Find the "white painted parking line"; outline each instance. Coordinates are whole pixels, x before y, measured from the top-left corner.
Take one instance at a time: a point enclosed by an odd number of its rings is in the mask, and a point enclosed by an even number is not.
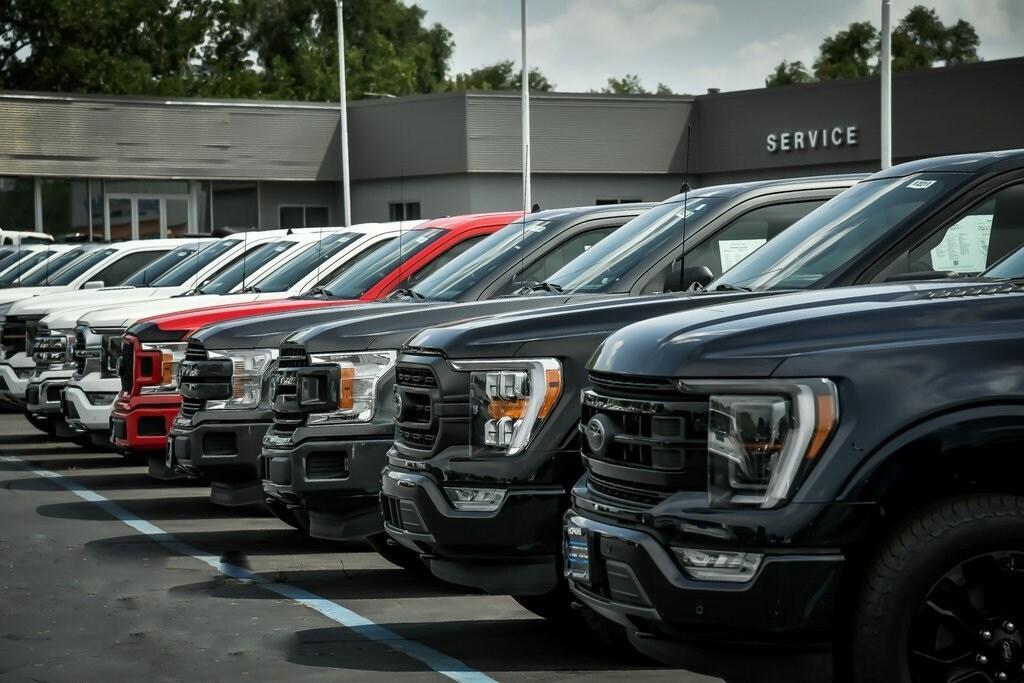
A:
[[[268,580],[236,565],[222,562],[218,557],[206,554],[146,520],[140,518],[110,499],[59,473],[44,469],[36,469],[30,462],[15,456],[0,456],[0,460],[13,463],[36,475],[50,480],[86,501],[94,504],[135,530],[153,539],[175,554],[191,557],[227,576],[251,583],[314,610],[331,620],[350,629],[368,640],[376,641],[422,662],[431,669],[453,680],[468,683],[495,682],[492,678],[481,672],[472,669],[462,662],[417,641],[409,640],[339,604],[298,587]]]

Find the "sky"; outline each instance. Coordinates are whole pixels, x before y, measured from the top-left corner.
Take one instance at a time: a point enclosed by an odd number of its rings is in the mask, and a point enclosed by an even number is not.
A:
[[[879,26],[881,0],[528,0],[528,60],[563,92],[585,92],[603,87],[607,79],[635,72],[650,91],[661,81],[677,92],[700,94],[711,88],[739,90],[763,87],[766,75],[783,59],[812,63],[823,38],[855,21],[868,20]],[[427,11],[426,22],[440,22],[452,32],[455,46],[451,69],[454,74],[506,59],[520,60],[520,0],[409,0]],[[973,23],[981,40],[979,55],[985,60],[1024,56],[1024,0],[892,0],[893,26],[916,3],[935,8],[944,24],[963,18]]]

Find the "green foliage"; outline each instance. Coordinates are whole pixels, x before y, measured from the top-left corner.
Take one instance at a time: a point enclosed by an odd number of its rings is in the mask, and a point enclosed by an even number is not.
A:
[[[814,80],[813,76],[808,72],[802,61],[798,60],[791,62],[785,60],[775,67],[775,71],[766,78],[766,86],[769,87],[810,82]]]
[[[447,89],[455,91],[464,91],[517,90],[521,88],[522,78],[521,69],[517,69],[513,60],[505,60],[471,70],[471,72],[458,74],[447,83]],[[529,86],[531,91],[544,92],[551,92],[555,86],[537,68],[529,69]]]
[[[643,86],[641,79],[638,74],[627,74],[621,78],[608,78],[606,86],[598,92],[610,94],[652,94],[652,93]],[[653,94],[664,95],[670,95],[674,94],[670,87],[663,83],[659,82]]]
[[[337,11],[333,0],[47,0],[0,0],[0,88],[124,94],[191,95],[309,100],[336,100],[338,96],[337,67]],[[348,96],[356,99],[371,91],[400,95],[444,90],[445,76],[453,47],[450,33],[442,25],[423,26],[425,11],[397,0],[351,0],[344,5]]]
[[[938,64],[959,64],[979,61],[977,50],[980,42],[974,27],[962,18],[952,25],[945,25],[934,10],[921,5],[912,7],[892,32],[892,68],[894,72],[931,68]],[[812,81],[862,77],[877,73],[880,48],[880,35],[872,23],[867,21],[851,23],[846,29],[824,39],[819,48],[819,54],[814,63],[813,77],[800,62],[781,62],[766,79],[767,87]]]

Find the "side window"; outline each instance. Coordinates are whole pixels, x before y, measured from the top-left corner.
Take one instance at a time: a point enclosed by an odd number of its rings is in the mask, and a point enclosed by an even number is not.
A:
[[[735,219],[686,254],[684,263],[687,267],[704,265],[708,267],[717,278],[797,221],[825,202],[825,199],[813,201],[795,202],[764,206],[750,211]]]
[[[93,281],[102,281],[105,286],[116,286],[166,252],[153,250],[130,253],[125,255],[90,278]]]
[[[488,236],[489,235],[481,235],[469,238],[457,244],[427,264],[417,272],[407,277],[402,284],[403,286],[410,287],[421,281],[451,261]]]
[[[588,231],[574,236],[561,243],[515,277],[499,291],[499,294],[509,294],[523,287],[524,283],[537,283],[545,281],[548,277],[582,254],[614,231],[617,227],[606,227]]]
[[[1004,188],[986,198],[949,224],[943,226],[921,242],[902,254],[875,279],[893,280],[904,274],[935,271],[967,275],[978,274],[1021,246],[1024,241],[1024,182]]]

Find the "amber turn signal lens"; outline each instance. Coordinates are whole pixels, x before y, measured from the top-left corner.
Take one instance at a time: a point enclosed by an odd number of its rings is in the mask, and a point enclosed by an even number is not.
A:
[[[812,460],[817,457],[835,426],[837,419],[837,409],[835,397],[831,395],[818,395],[816,399],[817,403],[817,412],[815,428],[805,456],[806,460]]]
[[[338,408],[344,410],[349,410],[353,408],[354,404],[354,390],[355,368],[351,366],[341,366],[339,370],[340,387],[338,404]]]
[[[545,369],[545,395],[538,414],[539,419],[545,419],[556,403],[560,395],[562,386],[560,369]]]
[[[508,400],[500,399],[495,399],[487,404],[487,411],[490,418],[497,419],[508,417],[514,420],[520,419],[525,415],[528,405],[527,399]]]

